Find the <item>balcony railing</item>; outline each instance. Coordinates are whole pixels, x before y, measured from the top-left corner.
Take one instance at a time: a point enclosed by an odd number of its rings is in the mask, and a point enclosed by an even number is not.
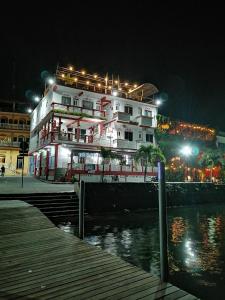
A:
[[[135,141],[130,141],[123,139],[117,139],[113,140],[113,147],[119,148],[132,149],[137,149],[137,142]]]
[[[54,140],[56,140],[66,142],[82,143],[86,143],[91,144],[93,143],[93,136],[89,135],[82,135],[82,133],[79,137],[77,134],[72,133],[56,132],[52,132]]]
[[[90,109],[83,107],[72,105],[67,105],[53,102],[51,105],[52,105],[52,109],[57,113],[68,114],[76,116],[91,118],[102,119],[104,120],[105,118],[105,111],[101,110],[94,109]]]
[[[118,121],[129,122],[130,120],[130,114],[123,112],[119,112],[119,111],[113,114],[114,118],[117,118]]]
[[[153,127],[153,118],[148,116],[141,116],[143,115],[136,117],[137,122],[138,120],[139,125],[151,127]]]
[[[14,124],[4,123],[0,123],[0,129],[5,129],[20,130],[24,130],[29,131],[30,129],[30,125],[24,124]]]
[[[16,148],[20,147],[20,142],[16,142],[4,141],[0,141],[0,147],[16,147]]]

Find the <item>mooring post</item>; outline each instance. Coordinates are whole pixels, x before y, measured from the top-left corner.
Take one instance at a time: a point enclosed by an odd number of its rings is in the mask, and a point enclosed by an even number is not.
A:
[[[79,204],[79,237],[80,239],[84,239],[84,210],[85,194],[85,183],[86,182],[82,181],[80,183],[80,187]]]
[[[160,271],[161,279],[163,282],[167,282],[168,278],[168,245],[167,224],[167,208],[166,193],[165,172],[165,166],[163,162],[158,162],[158,187],[159,209],[159,225],[160,247]]]

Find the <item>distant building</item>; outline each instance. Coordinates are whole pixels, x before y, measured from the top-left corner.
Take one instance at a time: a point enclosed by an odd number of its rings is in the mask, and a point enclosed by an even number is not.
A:
[[[30,118],[28,114],[16,112],[17,105],[21,105],[24,110],[25,103],[18,103],[10,101],[0,100],[0,111],[0,168],[3,164],[6,170],[5,174],[10,176],[17,175],[21,174],[22,169],[23,159],[19,151],[19,147],[21,142],[25,141],[29,144],[30,126]],[[28,174],[28,157],[24,157],[24,175]]]
[[[73,175],[89,173],[99,175],[102,169],[102,159],[100,155],[100,146],[105,147],[120,155],[122,159],[112,163],[107,162],[105,168],[106,175],[113,175],[136,176],[143,175],[143,166],[135,165],[133,157],[140,145],[155,144],[154,130],[157,126],[157,112],[158,108],[154,101],[154,96],[158,91],[154,85],[150,84],[139,85],[122,82],[118,79],[87,74],[83,71],[75,71],[71,68],[58,68],[56,74],[56,82],[48,87],[43,98],[34,110],[31,117],[31,128],[30,151],[33,156],[32,168],[35,176],[52,180],[56,180],[61,177],[65,177],[69,181]],[[148,175],[154,175],[152,168],[148,169]]]
[[[220,130],[217,134],[216,139],[216,144],[218,148],[225,150],[225,132],[221,131]]]

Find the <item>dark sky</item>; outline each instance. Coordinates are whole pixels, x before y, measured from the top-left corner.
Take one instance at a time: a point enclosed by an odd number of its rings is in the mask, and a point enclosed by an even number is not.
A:
[[[40,75],[43,70],[54,72],[57,64],[64,65],[72,64],[79,68],[84,68],[90,72],[107,73],[117,75],[131,82],[150,82],[156,85],[165,101],[159,112],[179,119],[206,124],[225,130],[225,37],[224,33],[225,13],[223,6],[211,1],[208,6],[202,1],[180,1],[179,5],[171,4],[172,1],[137,1],[118,1],[90,2],[84,1],[64,1],[44,4],[39,1],[32,1],[32,7],[22,5],[20,0],[17,7],[5,8],[1,13],[0,23],[1,43],[1,83],[0,98],[12,98],[13,64],[15,67],[16,99],[24,100],[26,90],[33,90],[41,95],[44,86]]]

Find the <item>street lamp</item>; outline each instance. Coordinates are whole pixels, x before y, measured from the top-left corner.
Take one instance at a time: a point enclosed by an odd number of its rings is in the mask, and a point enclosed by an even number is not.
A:
[[[30,108],[28,108],[27,111],[28,113],[32,113],[32,109]]]

